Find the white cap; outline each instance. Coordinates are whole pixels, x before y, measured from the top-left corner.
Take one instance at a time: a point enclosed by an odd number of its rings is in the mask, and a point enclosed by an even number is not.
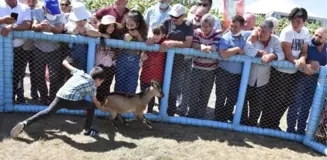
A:
[[[85,5],[81,2],[76,2],[72,3],[72,11],[69,16],[69,19],[73,21],[77,21],[86,20],[90,18],[91,17],[91,13],[87,10]]]
[[[186,9],[183,5],[179,4],[175,4],[175,6],[174,4],[170,12],[169,11],[169,15],[176,17],[180,17],[181,15],[185,15],[186,13]]]

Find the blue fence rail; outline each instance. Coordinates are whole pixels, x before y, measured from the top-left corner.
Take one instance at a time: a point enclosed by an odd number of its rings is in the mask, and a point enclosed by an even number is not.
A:
[[[315,93],[306,134],[304,135],[300,135],[276,130],[245,126],[240,124],[240,121],[250,72],[252,64],[270,65],[270,66],[288,69],[295,69],[295,67],[292,63],[285,61],[274,61],[268,64],[263,64],[259,58],[253,58],[246,56],[234,56],[227,59],[223,59],[217,54],[205,54],[200,51],[188,48],[182,49],[170,49],[167,53],[163,87],[163,91],[165,95],[161,100],[160,107],[160,111],[159,115],[147,114],[144,116],[153,121],[157,121],[169,123],[206,127],[217,128],[249,133],[253,134],[270,136],[304,143],[304,144],[325,155],[327,155],[327,147],[314,141],[313,138],[320,119],[320,115],[326,95],[327,80],[327,67],[321,67],[319,74],[319,78]],[[243,69],[241,82],[234,116],[233,123],[225,123],[209,120],[204,120],[182,117],[171,117],[167,116],[168,101],[170,85],[174,56],[176,54],[180,54],[230,61],[243,63]],[[40,33],[29,31],[25,31],[23,32],[13,32],[7,37],[0,36],[0,73],[2,73],[0,79],[0,112],[37,112],[44,109],[47,106],[33,105],[15,105],[12,98],[13,92],[12,86],[13,76],[13,47],[12,42],[13,38],[34,39],[38,39],[61,42],[72,43],[88,44],[88,54],[87,69],[89,72],[94,65],[95,51],[96,45],[99,44],[99,39],[73,35],[60,34],[56,35],[48,33]],[[137,42],[127,42],[119,40],[106,40],[106,44],[111,47],[117,48],[132,49],[146,51],[159,51],[159,45],[147,46],[146,44]],[[61,114],[84,115],[84,111],[75,111],[63,109],[56,112]],[[102,116],[107,116],[110,114],[101,112],[97,110],[95,115]],[[125,114],[124,117],[133,118],[133,114]]]

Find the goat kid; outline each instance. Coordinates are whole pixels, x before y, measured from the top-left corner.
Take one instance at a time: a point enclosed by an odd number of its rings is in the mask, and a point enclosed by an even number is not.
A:
[[[114,127],[118,130],[119,128],[115,122],[113,121],[117,118],[126,125],[128,125],[128,122],[122,118],[120,114],[124,113],[133,112],[136,116],[136,118],[140,120],[145,124],[146,124],[148,128],[152,129],[151,123],[145,118],[143,113],[147,106],[150,100],[155,96],[159,98],[163,97],[164,95],[162,91],[160,83],[154,80],[151,81],[151,87],[147,88],[145,92],[143,92],[136,94],[128,94],[124,93],[116,92],[111,93],[106,97],[104,106],[109,109],[110,114],[110,118]]]

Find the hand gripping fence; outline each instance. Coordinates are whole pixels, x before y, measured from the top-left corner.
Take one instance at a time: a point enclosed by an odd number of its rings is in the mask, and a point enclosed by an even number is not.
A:
[[[160,101],[160,109],[159,114],[145,114],[145,117],[150,120],[169,123],[225,129],[254,134],[270,136],[303,143],[305,145],[327,156],[327,147],[325,142],[317,141],[316,134],[323,109],[326,96],[327,68],[322,66],[319,71],[312,103],[306,130],[304,134],[299,134],[295,132],[287,132],[279,129],[259,127],[242,123],[242,117],[243,111],[248,103],[244,101],[247,97],[247,91],[249,91],[248,82],[250,77],[251,65],[256,64],[263,66],[269,66],[287,69],[296,69],[294,65],[286,61],[274,61],[268,64],[263,64],[259,58],[253,58],[241,55],[231,57],[227,59],[223,59],[216,53],[210,54],[206,54],[200,51],[188,48],[179,49],[176,48],[167,50],[164,74],[164,78],[162,88],[164,96]],[[229,122],[225,121],[214,120],[211,118],[193,118],[185,116],[168,116],[168,99],[170,92],[170,88],[174,63],[174,59],[177,55],[181,55],[214,59],[221,61],[242,63],[243,67],[238,91],[237,96],[237,101],[233,110],[233,116]],[[100,43],[99,39],[87,37],[71,35],[61,34],[56,35],[47,33],[38,33],[30,31],[18,32],[16,31],[5,37],[0,36],[0,72],[2,76],[0,76],[0,112],[37,112],[44,109],[47,106],[32,104],[15,104],[13,100],[13,72],[14,66],[13,62],[14,58],[13,53],[13,38],[31,39],[38,40],[45,40],[55,42],[61,42],[71,44],[86,44],[88,47],[86,72],[89,72],[95,64],[96,47]],[[109,47],[123,49],[138,50],[152,52],[159,51],[159,45],[148,46],[144,43],[134,42],[127,42],[119,40],[108,39],[105,44]],[[84,115],[85,111],[80,111],[61,109],[56,113],[75,115]],[[108,116],[109,114],[96,110],[96,116]],[[131,112],[122,116],[126,118],[131,118],[134,116]],[[190,91],[187,88],[184,92]],[[90,96],[86,98],[90,101]],[[187,87],[192,89],[192,86]],[[210,95],[210,102],[212,100]]]

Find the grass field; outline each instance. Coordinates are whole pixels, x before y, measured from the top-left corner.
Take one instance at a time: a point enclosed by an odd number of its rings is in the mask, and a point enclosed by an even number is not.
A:
[[[94,124],[101,132],[100,136],[94,138],[83,136],[80,132],[84,123],[84,117],[76,116],[58,115],[54,115],[43,121],[38,122],[30,126],[21,134],[18,140],[8,138],[9,131],[16,123],[32,115],[31,114],[13,113],[14,114],[7,113],[5,114],[0,114],[0,120],[1,124],[0,131],[0,160],[50,160],[54,159],[69,160],[92,160],[107,159],[136,160],[140,159],[144,160],[177,160],[181,159],[212,160],[234,159],[251,160],[261,159],[270,160],[284,159],[305,160],[325,160],[326,158],[299,143],[282,140],[273,138],[246,134],[223,130],[167,124],[153,123],[153,129],[149,130],[146,126],[136,121],[131,123],[131,126],[127,127],[122,125],[120,130],[116,132],[112,128],[109,120],[96,118]]]

